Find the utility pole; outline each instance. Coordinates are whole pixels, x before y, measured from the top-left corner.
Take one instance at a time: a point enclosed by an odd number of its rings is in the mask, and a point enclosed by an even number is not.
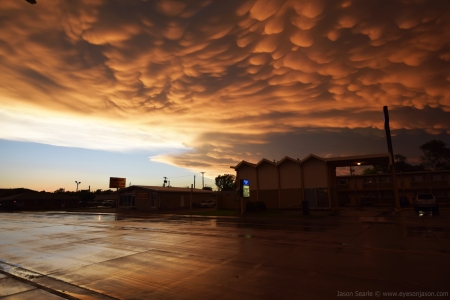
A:
[[[75,181],[75,182],[77,185],[76,191],[78,191],[78,185],[82,183],[81,182]]]
[[[205,172],[201,172],[202,174],[202,188],[204,188],[204,176]]]
[[[398,191],[397,179],[395,167],[394,157],[390,131],[389,118],[388,108],[389,107],[385,106],[383,107],[384,125],[386,135],[388,150],[390,154],[391,159],[391,173],[393,186],[394,200],[395,208],[398,212],[399,211],[401,210],[400,205]]]
[[[195,189],[196,177],[194,174],[194,184],[193,188]]]

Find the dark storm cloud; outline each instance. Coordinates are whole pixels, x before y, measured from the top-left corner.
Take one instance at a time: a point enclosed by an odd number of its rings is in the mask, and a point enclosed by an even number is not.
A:
[[[34,112],[86,122],[86,117],[103,124],[118,123],[143,139],[142,145],[151,145],[151,137],[145,133],[159,132],[160,136],[155,143],[184,144],[189,150],[181,154],[162,155],[152,158],[180,166],[218,171],[243,159],[254,159],[267,155],[277,159],[287,155],[302,158],[310,153],[326,155],[363,154],[375,148],[382,135],[382,106],[389,105],[393,133],[410,131],[447,136],[450,132],[450,45],[450,3],[445,0],[393,0],[363,1],[341,0],[161,1],[42,1],[32,7],[24,1],[1,2],[0,7],[0,25],[8,30],[0,31],[1,110],[12,119]],[[128,137],[120,131],[116,136],[120,145]],[[372,147],[353,147],[360,140]]]

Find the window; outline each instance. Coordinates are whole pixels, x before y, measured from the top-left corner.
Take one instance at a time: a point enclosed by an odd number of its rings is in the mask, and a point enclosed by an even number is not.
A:
[[[435,196],[438,197],[447,197],[449,195],[448,191],[444,190],[435,190],[434,193]]]
[[[151,195],[151,207],[156,207],[157,194],[156,192],[152,192]]]
[[[379,177],[379,182],[384,183],[389,183],[391,182],[391,178],[388,176],[381,176],[383,177]]]
[[[363,195],[361,196],[365,197],[376,198],[377,196],[376,192],[365,192],[361,194]]]
[[[344,185],[348,184],[348,179],[344,178],[339,178],[338,180],[338,184],[340,185]]]
[[[411,181],[414,182],[420,182],[425,181],[427,180],[427,176],[425,175],[414,175],[416,176],[411,176]]]
[[[393,192],[391,191],[380,191],[380,197],[383,198],[392,198],[393,196]]]
[[[119,206],[123,206],[134,207],[135,205],[135,195],[133,194],[121,194],[120,197]]]

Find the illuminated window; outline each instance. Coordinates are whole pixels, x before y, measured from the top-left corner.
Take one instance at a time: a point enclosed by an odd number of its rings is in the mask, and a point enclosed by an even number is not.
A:
[[[364,183],[375,183],[375,179],[371,177],[366,177],[368,178],[364,178]]]

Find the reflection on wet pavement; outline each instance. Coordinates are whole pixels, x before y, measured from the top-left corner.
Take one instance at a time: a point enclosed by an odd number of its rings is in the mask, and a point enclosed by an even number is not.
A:
[[[133,216],[90,213],[0,213],[0,270],[55,289],[66,291],[67,295],[83,299],[94,297],[126,299],[170,298],[180,299],[203,298],[233,299],[245,295],[246,299],[277,298],[328,298],[336,296],[336,290],[386,289],[395,287],[408,291],[420,289],[433,291],[446,290],[450,283],[447,275],[450,268],[450,225],[447,211],[443,210],[439,217],[424,218],[409,210],[396,215],[391,212],[349,211],[323,218],[285,219],[208,218],[170,215]]]

